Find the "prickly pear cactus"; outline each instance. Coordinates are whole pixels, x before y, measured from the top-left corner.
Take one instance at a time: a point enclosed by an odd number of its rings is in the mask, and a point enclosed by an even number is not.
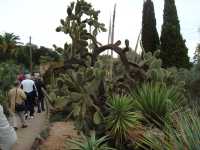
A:
[[[104,71],[98,69],[90,68],[80,67],[78,71],[76,73],[72,70],[67,72],[67,73],[60,75],[60,76],[57,80],[60,90],[62,89],[66,89],[65,93],[66,97],[65,101],[69,104],[68,106],[72,108],[71,111],[70,115],[75,119],[77,128],[81,130],[86,132],[89,128],[89,124],[95,124],[94,120],[98,120],[99,123],[99,119],[95,119],[97,118],[97,114],[103,118],[102,114],[102,107],[100,102],[99,104],[99,100],[104,93],[100,93],[101,90],[99,88],[102,83],[104,75]]]
[[[91,67],[91,62],[92,50],[89,48],[93,46],[90,44],[97,45],[96,37],[98,33],[106,31],[104,23],[99,23],[98,16],[100,12],[95,10],[90,3],[83,0],[77,0],[76,2],[72,2],[67,9],[67,17],[60,20],[60,26],[56,28],[56,32],[63,32],[69,36],[71,40],[71,43],[65,43],[64,47],[65,63],[64,67],[66,71],[65,73],[59,76],[58,81],[61,89],[67,89],[65,92],[67,104],[71,109],[70,115],[74,118],[77,128],[83,131],[87,132],[90,125],[89,124],[99,123],[102,117],[102,108],[105,104],[101,103],[103,99],[105,93],[104,88],[104,71],[97,68]]]
[[[66,43],[64,49],[66,57],[66,63],[70,64],[77,64],[85,66],[89,65],[88,61],[91,59],[87,57],[90,56],[90,52],[88,47],[90,40],[95,41],[95,38],[99,31],[106,31],[105,26],[103,23],[99,23],[98,20],[98,16],[100,12],[93,9],[91,4],[86,2],[83,0],[77,0],[75,4],[75,2],[73,2],[68,6],[67,11],[67,16],[65,19],[61,19],[60,21],[61,25],[55,29],[58,32],[63,32],[68,35],[69,35],[73,43],[69,44]],[[70,61],[70,60],[74,60],[75,61]]]

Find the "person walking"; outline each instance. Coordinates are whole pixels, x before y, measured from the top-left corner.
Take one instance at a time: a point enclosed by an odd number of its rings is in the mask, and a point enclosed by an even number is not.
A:
[[[37,105],[38,107],[38,113],[41,113],[41,111],[45,111],[44,100],[44,94],[42,90],[42,88],[46,89],[45,85],[41,78],[39,73],[34,73],[34,79],[35,83],[38,93]]]
[[[13,127],[10,126],[8,121],[3,111],[3,108],[1,104],[0,106],[0,149],[3,150],[11,150],[13,146],[16,142],[17,140],[17,136],[15,130],[14,131]]]
[[[37,89],[34,82],[31,78],[31,75],[29,74],[27,74],[25,75],[26,79],[21,82],[21,87],[25,93],[27,97],[26,104],[27,107],[29,112],[30,112],[30,118],[34,118],[34,106],[36,97],[38,97]]]
[[[22,73],[20,73],[17,77],[18,81],[22,82],[25,78],[24,74]]]
[[[9,101],[9,107],[11,115],[11,122],[13,126],[16,130],[18,129],[17,120],[16,116],[19,116],[20,120],[21,120],[22,128],[26,128],[27,127],[24,117],[24,111],[26,110],[25,105],[26,96],[24,92],[20,87],[20,85],[19,81],[15,81],[14,86],[14,87],[10,89],[8,93]]]

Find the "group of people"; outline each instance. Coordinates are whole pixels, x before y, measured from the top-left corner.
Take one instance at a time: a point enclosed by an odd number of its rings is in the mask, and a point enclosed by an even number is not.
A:
[[[17,115],[20,119],[21,123],[21,127],[24,128],[28,127],[27,123],[26,122],[27,119],[34,119],[35,115],[35,107],[37,107],[37,113],[42,113],[40,112],[45,111],[44,101],[44,97],[43,88],[45,89],[45,86],[41,77],[39,73],[34,73],[34,75],[29,74],[23,75],[18,76],[18,78],[14,83],[13,87],[9,90],[8,94],[9,104],[10,120],[9,118],[10,123],[9,124],[7,119],[3,113],[3,108],[0,104],[0,150],[10,150],[12,146],[15,142],[17,138],[15,131],[16,130],[20,127],[17,121]]]

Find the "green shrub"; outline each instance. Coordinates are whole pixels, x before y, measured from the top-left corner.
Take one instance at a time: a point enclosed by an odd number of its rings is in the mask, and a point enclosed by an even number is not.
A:
[[[156,84],[150,83],[145,83],[139,88],[133,92],[133,97],[136,102],[136,106],[138,110],[142,112],[142,113],[148,121],[158,124],[163,124],[163,119],[165,119],[169,113],[176,109],[183,104],[183,101],[184,97],[177,91],[175,87],[168,87],[163,83],[154,83]]]
[[[17,75],[19,70],[17,69],[20,68],[11,61],[6,61],[8,62],[1,63],[0,66],[0,104],[4,104],[7,103],[8,98],[7,97],[7,93],[8,91],[11,87],[16,79]]]
[[[8,90],[16,79],[18,71],[19,71],[19,67],[12,62],[10,61],[6,61],[8,62],[1,63],[0,66],[0,75],[1,85],[0,83],[1,90],[5,91]]]

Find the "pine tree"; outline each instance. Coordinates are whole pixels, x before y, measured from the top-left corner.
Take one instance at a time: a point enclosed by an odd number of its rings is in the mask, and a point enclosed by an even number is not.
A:
[[[189,68],[190,66],[190,64],[188,54],[188,50],[185,44],[185,41],[182,36],[180,32],[180,26],[176,8],[174,0],[165,0],[164,10],[163,21],[161,36],[161,40],[160,38],[161,44],[161,58],[163,62],[163,67],[167,68],[168,67],[176,66],[178,68]]]
[[[158,33],[156,27],[156,21],[154,9],[154,5],[152,1],[151,0],[147,0],[144,2],[143,9],[142,27],[142,44],[145,51],[146,52],[151,51],[152,53],[161,47],[160,46],[160,45]]]

